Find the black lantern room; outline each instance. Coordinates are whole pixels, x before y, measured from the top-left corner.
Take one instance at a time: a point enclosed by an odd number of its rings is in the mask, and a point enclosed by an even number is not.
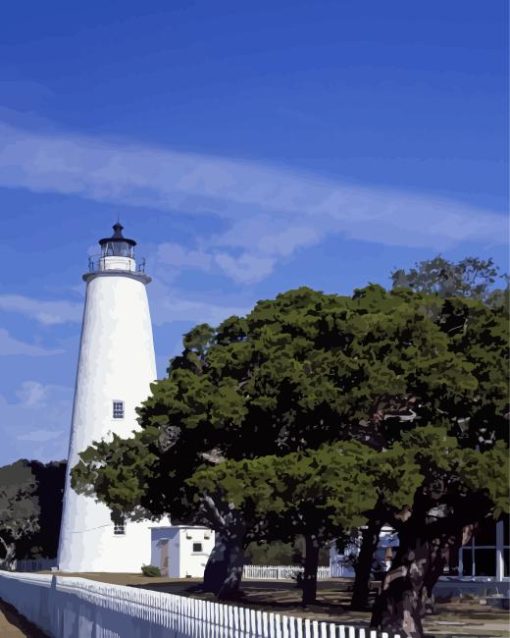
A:
[[[123,227],[118,221],[113,227],[114,233],[111,237],[98,240],[101,247],[101,257],[119,256],[121,257],[134,258],[134,246],[136,245],[136,241],[124,237],[122,233]]]

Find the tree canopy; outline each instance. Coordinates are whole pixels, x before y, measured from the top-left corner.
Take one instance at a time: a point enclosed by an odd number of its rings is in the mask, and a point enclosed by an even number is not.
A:
[[[298,533],[318,543],[366,522],[376,509],[397,528],[402,541],[395,567],[409,566],[417,555],[418,538],[422,549],[421,578],[399,587],[399,599],[428,587],[441,564],[444,549],[460,542],[464,529],[483,517],[494,516],[505,506],[508,432],[507,364],[508,360],[508,316],[503,306],[492,307],[480,299],[417,292],[401,286],[389,291],[372,284],[348,297],[326,294],[302,287],[258,303],[246,317],[231,317],[215,328],[202,323],[184,336],[182,353],[170,361],[168,376],[152,385],[152,394],[138,410],[141,430],[128,440],[117,438],[89,447],[73,472],[73,484],[130,516],[169,514],[215,527],[218,541],[209,563],[222,567],[214,591],[231,593],[238,585],[243,548],[252,540],[278,538],[285,540]],[[390,583],[373,618],[377,626],[402,628],[402,621],[383,611],[399,607],[390,598],[398,595]],[[420,635],[417,601],[411,610],[415,635]]]
[[[429,294],[436,294],[442,297],[451,297],[455,296],[480,300],[494,307],[505,306],[508,312],[508,276],[500,274],[499,269],[492,259],[485,260],[472,257],[468,257],[456,262],[451,262],[440,256],[417,263],[415,267],[408,270],[400,269],[394,270],[391,275],[394,288],[408,288],[414,291]],[[499,280],[506,281],[506,290],[493,286]]]
[[[37,461],[22,460],[0,468],[0,539],[2,562],[3,566],[10,569],[16,558],[54,557],[56,555],[61,513],[66,464],[62,462],[44,464]]]

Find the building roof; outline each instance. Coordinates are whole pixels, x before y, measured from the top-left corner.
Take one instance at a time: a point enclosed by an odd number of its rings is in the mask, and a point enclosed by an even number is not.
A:
[[[101,246],[107,243],[116,242],[123,242],[127,243],[132,246],[136,246],[136,241],[132,239],[125,238],[122,233],[123,227],[118,221],[117,223],[113,225],[114,234],[111,237],[99,239],[99,243]]]

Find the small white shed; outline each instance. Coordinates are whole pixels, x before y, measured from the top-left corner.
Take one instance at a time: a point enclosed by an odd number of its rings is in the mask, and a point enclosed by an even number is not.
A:
[[[151,528],[151,565],[159,566],[162,576],[178,578],[185,578],[190,577],[201,578],[210,554],[214,546],[215,538],[214,531],[202,526],[173,525],[169,526]]]

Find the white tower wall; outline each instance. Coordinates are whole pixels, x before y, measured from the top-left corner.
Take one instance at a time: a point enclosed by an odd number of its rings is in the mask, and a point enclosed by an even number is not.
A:
[[[69,471],[78,462],[80,453],[94,441],[106,438],[114,432],[126,438],[137,428],[135,408],[150,394],[150,383],[156,379],[155,358],[151,322],[145,285],[151,280],[142,273],[134,272],[134,259],[107,258],[100,259],[98,271],[84,276],[87,286],[73,412],[68,463]],[[68,470],[65,490],[58,558],[59,570],[74,572],[110,571],[115,572],[139,572],[142,564],[149,564],[151,545],[150,522],[126,522],[124,535],[115,535],[110,510],[90,497],[78,494],[72,489]],[[122,401],[124,405],[124,418],[113,418],[113,401]]]

